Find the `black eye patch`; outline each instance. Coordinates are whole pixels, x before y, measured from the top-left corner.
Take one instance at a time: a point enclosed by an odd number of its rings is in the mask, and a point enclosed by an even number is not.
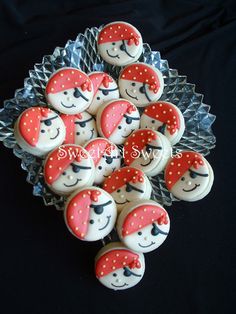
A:
[[[72,171],[76,173],[78,173],[80,171],[80,167],[78,165],[72,164]]]
[[[126,122],[127,124],[131,124],[133,120],[140,120],[140,118],[138,117],[132,117],[125,114],[124,115],[125,119],[126,117]]]
[[[210,175],[206,174],[198,173],[190,169],[189,168],[190,176],[190,177],[194,179],[195,178],[198,176],[204,177],[208,177]]]
[[[93,118],[92,116],[90,119],[83,121],[79,122],[81,121],[76,121],[75,124],[77,124],[81,127],[83,128],[86,127],[86,123],[94,119]]]
[[[88,101],[88,99],[82,94],[78,88],[75,88],[74,91],[73,96],[76,98],[82,97],[85,101]]]
[[[47,126],[51,126],[52,124],[52,120],[56,119],[59,117],[55,116],[54,117],[43,120],[40,121],[40,122],[45,124]]]
[[[160,234],[167,235],[169,234],[165,232],[158,228],[158,227],[155,223],[151,224],[153,225],[153,228],[151,230],[151,234],[154,236],[156,236]]]
[[[102,94],[105,96],[107,96],[109,93],[109,91],[107,90],[102,90]]]
[[[111,164],[113,160],[113,158],[109,156],[106,156],[106,162],[107,164]]]
[[[133,190],[141,193],[144,193],[144,191],[141,191],[143,190],[137,188],[134,186],[133,186],[129,183],[127,183],[126,186],[126,192],[132,192]]]
[[[126,49],[124,42],[121,46],[120,44],[120,49],[121,51],[125,51]]]
[[[124,270],[123,275],[126,277],[130,277],[132,275],[137,277],[141,277],[141,275],[136,274],[129,269],[128,267],[124,267]]]
[[[148,144],[146,146],[146,152],[149,153],[155,149],[160,150],[162,149],[162,147],[158,147]]]
[[[97,205],[91,204],[90,207],[94,209],[94,212],[98,215],[102,214],[104,210],[104,206],[105,207],[112,203],[112,201],[108,201],[108,202],[103,204]]]

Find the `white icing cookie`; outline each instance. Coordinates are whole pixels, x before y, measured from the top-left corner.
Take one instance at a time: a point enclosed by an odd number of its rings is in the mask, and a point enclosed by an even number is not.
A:
[[[95,172],[93,160],[85,149],[78,145],[68,144],[59,147],[50,153],[47,157],[44,167],[44,177],[45,181],[51,190],[56,193],[62,195],[67,195],[71,193],[77,189],[85,186],[92,185],[94,181]]]
[[[120,212],[124,206],[130,202],[135,200],[142,199],[149,199],[151,195],[152,189],[151,185],[148,179],[141,170],[130,167],[124,167],[117,170],[110,175],[104,182],[103,187],[107,192],[111,194],[115,201],[118,209]]]
[[[138,109],[130,102],[125,99],[117,99],[119,100],[114,100],[107,103],[101,106],[97,114],[97,125],[98,133],[103,137],[108,139],[116,144],[123,144],[127,137],[129,137],[131,133],[139,128],[140,120],[140,115]]]
[[[117,146],[111,142],[106,139],[102,138],[95,138],[87,143],[84,147],[88,152],[92,158],[94,162],[95,166],[95,179],[94,183],[96,184],[100,184],[112,173],[121,166],[121,157],[120,152]]]
[[[122,243],[118,242],[114,242],[107,245],[100,250],[97,255],[95,259],[95,270],[96,276],[100,283],[109,288],[115,290],[122,290],[130,288],[134,286],[139,283],[143,276],[145,271],[145,262],[144,255],[141,253],[135,252],[125,247]]]
[[[88,187],[75,191],[68,199],[65,206],[64,216],[66,224],[71,233],[78,238],[82,240],[89,241],[96,241],[102,239],[110,233],[115,225],[117,214],[116,206],[114,201],[112,197],[105,191],[97,187]]]
[[[142,53],[143,47],[143,43],[141,35],[137,29],[133,26],[125,22],[112,22],[114,23],[107,24],[100,32],[98,36],[98,51],[102,58],[108,63],[118,66],[123,66],[137,61]]]
[[[65,125],[66,129],[66,135],[65,139],[64,144],[72,144],[83,145],[89,140],[97,137],[97,129],[95,120],[88,112],[84,111],[84,112],[75,115],[71,115],[61,114],[61,117]]]
[[[104,103],[111,100],[120,98],[119,97],[119,91],[118,86],[116,82],[111,76],[104,72],[90,72],[89,77],[92,82],[93,86],[94,94],[92,102],[88,108],[87,109],[88,112],[93,115],[97,115],[96,114],[100,106]]]
[[[156,68],[150,65],[143,63],[135,63],[125,67],[120,74],[118,83],[121,96],[126,99],[132,101],[136,106],[141,107],[147,106],[150,102],[158,100],[161,96],[163,92],[164,84],[163,78],[161,72]]]
[[[73,68],[66,67],[58,70],[52,74],[47,83],[46,88],[45,95],[50,105],[59,111],[65,114],[76,114],[84,111],[90,104],[92,100],[93,96],[93,88],[92,83],[87,74],[80,70]]]
[[[25,110],[18,118],[15,124],[14,135],[19,146],[27,152],[33,155],[37,156],[41,156],[45,155],[52,150],[58,146],[62,144],[65,138],[65,127],[62,120],[57,113],[53,111],[48,108],[42,107],[32,107]]]
[[[158,101],[160,102],[152,103],[146,107],[141,117],[141,128],[149,128],[158,131],[166,136],[172,145],[174,145],[179,142],[183,134],[185,129],[185,125],[184,118],[179,108],[171,103],[163,101]]]
[[[120,238],[123,243],[129,248],[136,251],[146,253],[154,250],[158,248],[165,240],[169,232],[170,226],[170,222],[168,214],[164,208],[159,204],[151,200],[142,200],[133,202],[125,206],[118,218],[117,225],[117,231]]]
[[[124,145],[124,161],[127,166],[131,166],[142,170],[146,175],[150,176],[154,176],[161,172],[164,168],[171,155],[171,151],[172,151],[170,143],[164,135],[156,131],[149,129],[139,129],[132,134],[126,141]]]
[[[190,151],[182,151],[177,155],[172,158],[168,163],[165,170],[165,179],[168,190],[176,197],[182,200],[189,201],[196,201],[201,199],[207,195],[210,191],[213,184],[214,178],[214,174],[212,169],[210,165],[204,157],[200,154],[196,152]]]

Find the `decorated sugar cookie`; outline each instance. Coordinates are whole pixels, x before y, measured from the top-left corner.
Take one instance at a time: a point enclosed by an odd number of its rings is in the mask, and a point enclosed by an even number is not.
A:
[[[143,276],[145,271],[145,262],[144,255],[141,253],[135,252],[125,247],[122,243],[118,242],[114,242],[107,245],[100,250],[97,255],[95,259],[95,270],[96,276],[100,283],[109,288],[115,290],[122,290],[130,288],[134,286],[139,283]]]
[[[152,188],[150,183],[148,179],[141,170],[130,167],[124,167],[117,170],[110,175],[104,182],[103,188],[109,193],[111,194],[115,201],[118,209],[120,212],[124,206],[130,202],[135,200],[142,199],[149,199],[151,195]]]
[[[87,112],[85,110],[84,112],[77,114],[73,115],[61,114],[61,117],[65,125],[66,129],[66,135],[65,139],[64,144],[72,144],[83,145],[88,141],[93,138],[97,137],[97,131],[95,119]]]
[[[130,135],[133,131],[139,128],[140,120],[140,115],[138,110],[131,102],[124,99],[117,99],[119,100],[114,100],[107,103],[102,106],[99,110],[97,116],[97,127],[99,134],[103,137],[108,139],[116,144],[122,144]]]
[[[119,97],[119,90],[117,84],[113,78],[111,76],[104,72],[93,72],[89,74],[89,77],[92,82],[93,86],[94,94],[92,102],[88,108],[87,109],[88,112],[93,115],[97,115],[96,114],[100,106],[105,102],[109,101],[113,99],[118,99]]]
[[[213,184],[214,178],[214,174],[212,169],[210,165],[206,159],[200,154],[196,152],[190,151],[182,151],[177,155],[172,158],[168,163],[165,170],[165,181],[168,189],[173,195],[182,200],[189,201],[196,201],[201,199],[207,195],[210,191]]]
[[[180,110],[176,106],[171,103],[163,101],[158,101],[160,102],[152,103],[145,108],[144,112],[141,117],[141,128],[150,128],[158,131],[165,135],[171,143],[173,145],[179,142],[184,132],[185,128],[185,124],[183,116]]]
[[[85,186],[92,185],[94,181],[94,177],[95,173],[93,160],[85,149],[78,145],[67,144],[59,147],[50,153],[47,157],[44,167],[44,175],[45,181],[51,190],[56,193],[62,195],[67,195],[71,193],[77,189]]]
[[[96,138],[86,143],[86,144],[84,148],[86,149],[92,158],[94,162],[95,166],[95,179],[94,183],[96,184],[100,184],[112,173],[121,166],[121,157],[120,152],[117,146],[111,142],[106,139],[102,138]]]
[[[144,107],[149,103],[158,100],[161,96],[163,92],[164,84],[163,78],[161,72],[156,68],[150,65],[143,63],[135,63],[125,67],[120,74],[118,83],[120,91],[121,96],[133,102],[136,106],[140,107]]]
[[[118,66],[123,66],[137,61],[141,54],[142,53],[143,45],[141,34],[139,32],[135,27],[130,24],[123,22],[112,22],[114,23],[107,24],[100,32],[98,36],[98,49],[99,53],[104,60],[108,63]]]
[[[57,110],[65,114],[76,114],[84,111],[90,104],[92,100],[93,96],[93,88],[92,83],[87,74],[80,70],[73,68],[67,68],[62,68],[57,71],[50,77],[46,86],[46,92],[45,94],[49,104]]]
[[[66,203],[64,215],[66,224],[71,233],[78,238],[82,240],[89,241],[95,241],[103,238],[111,232],[113,228],[116,221],[117,212],[115,203],[112,197],[108,193],[101,189],[97,187],[87,187],[74,192],[69,198]]]
[[[65,138],[65,127],[62,120],[57,113],[53,111],[48,108],[40,107],[32,107],[25,110],[18,118],[15,124],[14,133],[17,142],[24,150],[33,155],[37,156],[41,156],[45,155],[52,150],[58,146],[62,144]]]
[[[129,248],[136,251],[146,253],[154,250],[160,246],[165,240],[169,232],[170,226],[170,222],[168,214],[164,208],[159,204],[153,201],[149,200],[142,200],[140,201],[133,202],[125,206],[118,218],[117,225],[117,231],[122,242]]]
[[[161,172],[164,168],[167,162],[171,155],[171,147],[170,143],[164,135],[159,132],[149,129],[139,129],[129,136],[124,145],[124,161],[127,166],[131,166],[142,170],[146,175],[150,176],[154,176]]]

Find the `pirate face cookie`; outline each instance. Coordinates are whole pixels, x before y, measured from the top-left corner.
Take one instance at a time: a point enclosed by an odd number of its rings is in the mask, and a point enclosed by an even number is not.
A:
[[[97,127],[99,134],[103,137],[108,139],[116,144],[122,144],[130,135],[133,131],[139,128],[140,120],[140,116],[138,111],[136,107],[130,102],[124,99],[117,99],[119,100],[114,100],[107,103],[102,106],[99,110],[97,116]]]
[[[130,167],[124,167],[117,170],[110,175],[104,182],[103,188],[110,194],[111,194],[115,201],[117,206],[118,210],[121,211],[123,207],[132,201],[140,199],[149,199],[151,195],[152,188],[150,183],[148,179],[141,170]]]
[[[63,145],[56,149],[47,156],[44,167],[44,175],[45,181],[51,190],[58,194],[67,195],[71,193],[77,189],[88,185],[92,185],[94,180],[94,164],[92,159],[88,153],[85,149],[78,145],[72,145]]]
[[[46,87],[46,97],[50,105],[59,111],[65,114],[76,114],[81,112],[85,110],[90,104],[92,100],[93,96],[93,89],[92,82],[86,74],[80,70],[73,68],[63,68],[53,73],[51,77],[50,77]]]
[[[117,84],[113,78],[106,73],[102,72],[93,72],[89,74],[89,77],[92,82],[93,86],[94,94],[92,102],[88,108],[87,109],[88,112],[93,115],[97,115],[96,114],[100,106],[105,102],[109,101],[113,99],[118,99],[119,97],[119,90]]]
[[[129,248],[136,251],[146,253],[154,250],[160,246],[165,240],[168,234],[170,227],[170,221],[167,213],[165,209],[159,204],[153,201],[149,200],[145,200],[141,201],[137,201],[129,204],[125,206],[118,218],[117,225],[117,231],[122,242]]]
[[[135,252],[125,247],[122,243],[118,242],[114,242],[107,245],[99,251],[95,259],[95,270],[96,276],[100,283],[107,287],[114,290],[122,290],[130,288],[134,286],[139,283],[143,276],[145,271],[145,264],[144,255],[141,253]]]
[[[167,162],[171,155],[171,146],[169,142],[165,136],[158,132],[150,129],[141,129],[134,132],[126,141],[124,145],[124,161],[127,166],[131,166],[142,170],[146,175],[150,176],[154,176],[161,172],[164,168]]]
[[[118,147],[106,139],[102,138],[97,138],[90,141],[86,144],[84,148],[86,149],[92,158],[94,162],[95,166],[95,179],[94,183],[96,184],[100,184],[112,173],[121,166],[121,156]]]
[[[88,187],[75,192],[71,195],[67,201],[64,214],[66,223],[67,226],[73,235],[82,240],[89,241],[95,241],[103,238],[110,233],[114,226],[116,220],[117,212],[115,203],[112,197],[108,193],[101,189],[96,187]]]
[[[158,100],[161,96],[163,92],[164,84],[163,78],[161,72],[156,68],[147,64],[143,63],[136,63],[130,65],[126,67],[121,71],[118,83],[120,91],[122,97],[129,100],[139,107],[144,107],[150,102]]]
[[[104,60],[108,63],[118,66],[123,66],[137,61],[140,56],[142,52],[143,44],[141,35],[137,29],[133,26],[127,23],[121,22],[116,22],[106,25],[100,32],[98,38],[98,49],[99,53]]]
[[[70,115],[62,114],[61,117],[65,125],[66,129],[66,135],[65,139],[64,144],[72,144],[83,145],[88,141],[93,138],[97,137],[97,131],[95,119],[88,113],[86,111],[75,115]]]
[[[172,194],[178,198],[182,200],[189,201],[196,201],[201,199],[207,195],[210,191],[214,180],[214,174],[212,169],[210,165],[204,157],[200,154],[195,152],[189,151],[183,151],[172,158],[168,163],[165,170],[165,180],[167,187]]]
[[[141,117],[141,128],[148,128],[159,131],[166,136],[172,145],[174,145],[179,142],[184,132],[185,128],[185,124],[183,116],[180,110],[176,106],[169,102],[159,101],[160,102],[153,103],[147,106],[144,111]]]
[[[17,143],[26,151],[31,154],[37,156],[42,156],[46,154],[58,146],[62,144],[65,138],[65,127],[62,120],[57,113],[47,108],[41,107],[31,107],[33,108],[26,109],[19,117],[16,122],[14,132]]]

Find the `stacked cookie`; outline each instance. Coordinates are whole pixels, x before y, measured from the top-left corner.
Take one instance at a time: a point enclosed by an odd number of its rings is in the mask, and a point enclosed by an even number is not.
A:
[[[100,31],[97,41],[99,55],[109,64],[122,67],[117,81],[105,72],[86,73],[76,68],[61,68],[51,75],[44,91],[48,107],[35,106],[27,109],[20,115],[15,124],[15,137],[19,145],[29,153],[44,159],[44,181],[53,192],[65,197],[64,215],[66,224],[71,233],[79,239],[86,241],[97,241],[107,236],[116,227],[120,242],[109,243],[98,254],[95,261],[95,273],[100,282],[109,288],[116,290],[126,289],[135,285],[141,280],[145,269],[144,254],[159,247],[167,237],[170,227],[168,212],[159,204],[151,199],[152,188],[149,178],[165,171],[166,186],[173,195],[182,200],[191,201],[199,200],[210,192],[214,176],[211,166],[201,154],[191,151],[183,151],[172,157],[172,146],[179,142],[185,130],[185,122],[182,114],[178,107],[171,103],[160,99],[163,93],[164,81],[161,72],[156,68],[138,61],[143,51],[143,44],[141,35],[135,27],[125,22],[115,22],[107,25]]]

